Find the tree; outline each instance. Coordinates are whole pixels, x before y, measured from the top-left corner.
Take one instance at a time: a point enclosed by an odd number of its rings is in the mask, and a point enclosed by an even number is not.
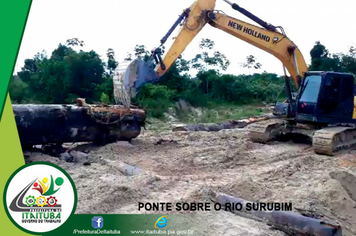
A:
[[[118,65],[118,63],[115,59],[115,53],[113,49],[111,48],[110,47],[107,51],[108,62],[107,63],[107,67],[109,71],[110,75],[112,75],[115,69]]]
[[[146,61],[146,62],[149,61],[151,53],[150,55],[150,53],[146,48],[144,45],[136,45],[134,48],[132,53],[128,52],[126,58],[125,56],[124,61],[131,61],[135,59],[140,59]]]
[[[132,55],[136,56],[134,57],[145,61],[149,61],[148,60],[150,56],[150,53],[146,48],[144,45],[136,45],[134,49],[134,54]]]
[[[136,100],[141,107],[147,108],[148,113],[156,117],[163,117],[164,112],[179,99],[184,99],[194,106],[209,106],[217,101],[232,102],[250,102],[254,100],[274,102],[284,87],[284,80],[275,74],[271,74],[266,72],[249,75],[231,75],[221,74],[219,70],[226,70],[230,63],[228,59],[221,52],[214,50],[215,42],[209,39],[202,39],[199,45],[200,52],[191,60],[184,59],[180,54],[167,72],[164,74],[156,84],[146,84],[139,93]],[[118,65],[115,58],[115,52],[111,47],[106,50],[107,62],[103,61],[95,51],[74,50],[72,46],[80,46],[80,40],[67,40],[67,44],[60,44],[48,57],[45,51],[38,53],[33,57],[25,60],[22,68],[11,81],[9,90],[12,101],[16,103],[28,102],[35,103],[73,103],[76,98],[81,97],[86,98],[87,103],[99,102],[107,104],[114,101],[113,92],[112,72]],[[312,60],[310,67],[316,70],[333,70],[343,72],[356,73],[356,47],[351,45],[345,53],[331,54],[326,47],[317,41],[310,53]],[[144,45],[136,45],[132,52],[126,56],[127,61],[138,58],[148,61],[151,54]],[[253,55],[249,55],[241,66],[250,69],[261,69],[262,66]],[[194,79],[187,72],[192,68],[199,69]]]
[[[26,97],[27,99],[29,95],[28,90],[28,84],[27,84],[21,80],[22,79],[18,76],[13,76],[10,82],[9,86],[9,90],[11,98],[11,100],[15,103],[20,103],[26,100]]]
[[[177,67],[178,73],[186,72],[190,70],[189,60],[185,60],[181,55],[180,58],[179,56],[175,63],[176,67]]]
[[[320,71],[339,71],[340,69],[340,56],[336,54],[331,55],[326,47],[319,42],[321,41],[317,41],[314,46],[311,50],[310,52],[311,60],[311,65],[309,66],[309,70]]]
[[[246,57],[246,61],[245,63],[241,63],[241,65],[243,68],[247,68],[249,69],[253,68],[257,70],[260,69],[261,69],[262,65],[258,62],[257,62],[255,57],[252,55],[250,55]]]
[[[132,58],[132,54],[128,53],[127,54],[126,58],[124,58],[124,61],[132,61],[133,59]]]
[[[224,71],[226,71],[231,62],[227,59],[225,55],[218,51],[213,52],[211,56],[208,51],[203,51],[203,52],[196,55],[190,62],[192,68],[198,70],[198,72],[205,71],[206,71],[213,68],[211,67],[217,67],[223,70]],[[199,44],[199,48],[205,50],[211,50],[214,48],[215,44],[213,40],[203,38]]]
[[[204,38],[200,41],[199,48],[202,49],[206,48],[210,50],[214,48],[215,44],[215,42],[209,39],[205,38]]]
[[[339,64],[340,71],[345,72],[356,74],[356,50],[354,46],[351,46],[347,54],[342,53],[338,54],[339,60],[340,61]]]
[[[97,87],[105,82],[106,75],[105,73],[104,64],[97,53],[93,51],[85,52],[83,51],[77,52],[65,45],[60,44],[52,53],[49,59],[42,54],[35,55],[34,58],[25,60],[25,65],[18,74],[20,78],[28,87],[24,86],[18,81],[16,87],[22,86],[29,90],[29,94],[36,96],[35,100],[44,103],[69,103],[73,102],[75,98],[80,97],[86,98],[88,102],[100,99],[100,96],[103,91],[98,91]]]
[[[84,41],[77,38],[73,38],[71,39],[67,39],[66,41],[66,45],[69,46],[78,46],[83,47],[84,45]]]
[[[52,52],[50,59],[52,60],[56,60],[60,61],[64,59],[64,57],[65,57],[75,52],[71,47],[62,44],[58,44],[60,45]]]
[[[327,58],[329,54],[329,52],[324,45],[321,44],[320,41],[317,41],[312,49],[311,48],[310,55],[312,59],[318,59]]]
[[[113,49],[111,48],[110,47],[107,51],[107,54],[106,54],[108,58],[108,59],[113,60],[115,60],[115,53]]]

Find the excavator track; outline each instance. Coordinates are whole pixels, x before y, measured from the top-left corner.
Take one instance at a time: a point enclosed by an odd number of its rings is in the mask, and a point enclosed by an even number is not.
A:
[[[356,146],[356,127],[346,127],[339,126],[335,127],[329,127],[321,129],[315,132],[313,136],[313,146],[315,153],[332,156],[338,152],[344,150],[349,149]]]
[[[285,121],[280,119],[273,119],[269,120],[256,123],[250,126],[249,131],[249,137],[253,142],[262,143],[266,143],[274,139],[281,134],[285,127]]]

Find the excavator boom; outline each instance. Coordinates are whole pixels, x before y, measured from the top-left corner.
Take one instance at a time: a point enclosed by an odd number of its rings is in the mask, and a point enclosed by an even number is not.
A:
[[[184,19],[183,24],[178,34],[169,50],[165,56],[162,63],[166,66],[165,70],[162,69],[160,65],[157,65],[156,70],[159,77],[161,77],[171,66],[175,61],[183,52],[186,48],[198,34],[208,22],[208,20],[205,14],[207,11],[211,11],[215,9],[215,4],[216,0],[206,0],[208,1],[201,0],[197,0],[190,6],[189,11],[189,15]]]
[[[298,80],[304,75],[301,73],[309,71],[308,69],[303,56],[297,47],[286,35],[261,28],[240,20],[231,17],[217,11],[208,13],[209,23],[212,26],[230,34],[269,53],[279,59],[287,69],[292,78],[297,89],[300,83]]]
[[[267,23],[238,5],[229,1],[225,0],[234,10],[238,11],[260,25],[261,27],[233,18],[215,10],[216,0],[196,0],[189,8],[185,9],[165,36],[161,40],[161,45],[152,51],[150,62],[144,62],[138,59],[132,61],[126,70],[118,67],[114,75],[114,91],[117,101],[123,101],[127,106],[130,95],[131,98],[135,96],[137,91],[142,84],[155,82],[166,73],[176,60],[199,33],[204,28],[207,23],[212,26],[238,38],[263,50],[271,54],[280,60],[289,73],[293,81],[296,88],[298,88],[304,72],[308,71],[304,58],[297,46],[283,32],[278,32],[277,27]],[[181,28],[172,45],[163,58],[161,56],[162,52],[161,48],[175,29],[181,23]]]

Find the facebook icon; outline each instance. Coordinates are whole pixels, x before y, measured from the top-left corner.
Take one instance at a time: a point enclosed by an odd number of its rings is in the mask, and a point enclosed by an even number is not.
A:
[[[101,229],[103,226],[103,218],[100,216],[96,216],[92,218],[92,227],[96,229]]]

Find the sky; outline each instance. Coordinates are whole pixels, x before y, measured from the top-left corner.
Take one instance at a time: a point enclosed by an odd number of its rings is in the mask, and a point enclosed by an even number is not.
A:
[[[85,46],[81,49],[85,51],[94,50],[106,60],[106,52],[109,47],[115,50],[116,59],[120,62],[125,58],[128,52],[132,52],[135,45],[145,45],[149,51],[158,46],[162,38],[185,8],[189,7],[194,1],[190,0],[38,0],[33,0],[14,72],[21,70],[25,59],[32,58],[36,53],[46,50],[48,57],[60,43],[64,44],[69,38],[78,38],[84,41]],[[288,36],[300,49],[307,63],[311,63],[309,53],[316,41],[320,41],[331,53],[346,52],[349,47],[356,44],[356,15],[354,10],[356,6],[356,0],[302,0],[296,1],[274,0],[267,1],[263,0],[230,0],[251,12],[263,20],[276,26],[282,26]],[[253,72],[260,72],[265,71],[282,75],[283,71],[282,63],[271,55],[237,38],[207,24],[181,55],[186,59],[192,59],[196,54],[202,51],[197,47],[202,38],[209,38],[215,42],[214,51],[220,51],[230,60],[231,64],[225,73],[238,74],[245,74],[252,72],[239,66],[245,61],[247,56],[252,55],[262,64],[262,70]],[[230,7],[224,0],[216,0],[216,10],[221,10],[226,14],[234,18],[256,25],[255,23]],[[171,36],[165,45],[167,50],[180,29],[177,29]]]

